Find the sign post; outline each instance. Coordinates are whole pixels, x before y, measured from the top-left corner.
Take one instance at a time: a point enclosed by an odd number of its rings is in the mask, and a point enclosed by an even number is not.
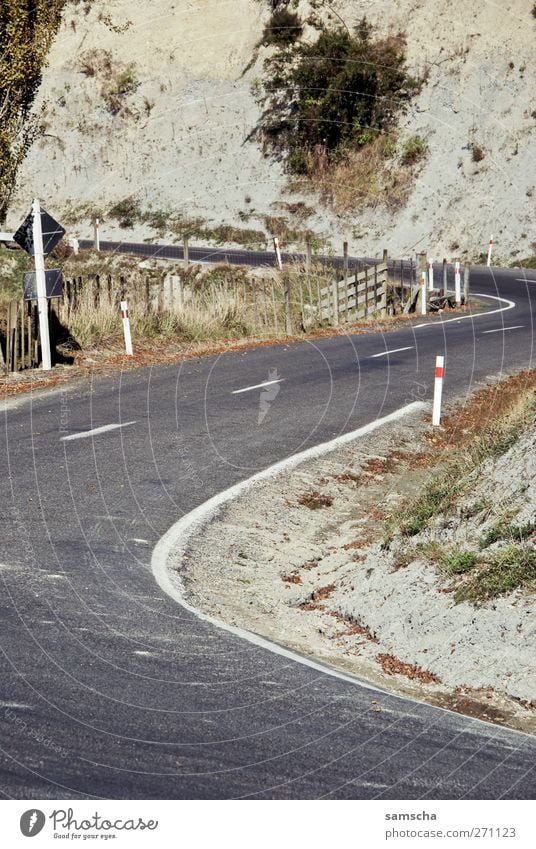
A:
[[[65,229],[41,208],[37,197],[33,202],[31,211],[13,236],[13,240],[30,255],[34,257],[35,273],[35,292],[38,304],[39,327],[42,357],[42,370],[51,370],[51,357],[47,297],[55,296],[47,293],[47,276],[45,271],[44,258],[50,253],[65,234]]]
[[[37,295],[40,339],[41,343],[42,363],[42,370],[51,370],[51,357],[48,312],[48,303],[46,293],[46,281],[44,261],[43,239],[40,204],[38,199],[35,199],[32,206],[33,220],[33,240]]]

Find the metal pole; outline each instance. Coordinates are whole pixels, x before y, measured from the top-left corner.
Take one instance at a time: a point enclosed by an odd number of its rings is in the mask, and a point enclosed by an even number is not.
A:
[[[40,204],[37,198],[33,202],[32,208],[33,218],[33,230],[34,253],[39,323],[39,329],[42,357],[42,370],[51,370],[51,358],[48,313],[48,306],[46,294],[46,277],[45,272]]]

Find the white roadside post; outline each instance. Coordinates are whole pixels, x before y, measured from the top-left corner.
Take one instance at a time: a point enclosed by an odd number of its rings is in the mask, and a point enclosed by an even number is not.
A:
[[[441,415],[441,405],[444,370],[444,356],[436,356],[433,408],[432,421],[433,426],[439,426]]]
[[[127,355],[132,356],[133,354],[130,325],[128,307],[128,303],[126,300],[121,302],[120,306],[121,310],[121,319],[122,317],[124,335],[126,352]]]
[[[428,286],[430,292],[434,289],[434,273],[433,264],[434,260],[430,257],[428,260]]]
[[[427,312],[427,272],[423,270],[421,280],[421,314],[426,316]]]
[[[273,242],[276,255],[277,263],[279,270],[282,270],[282,261],[281,254],[278,237],[274,237]]]
[[[39,329],[43,370],[51,370],[51,357],[48,312],[48,303],[46,295],[46,279],[44,261],[43,239],[42,232],[40,201],[36,198],[33,202],[32,209],[33,217],[32,222],[36,283],[38,307]]]
[[[488,268],[491,264],[491,259],[493,243],[493,235],[491,235],[489,242],[488,252],[487,261]]]
[[[100,226],[99,219],[96,217],[94,225],[94,248],[96,251],[100,251]]]
[[[455,265],[455,300],[457,306],[461,305],[461,283],[460,262],[456,260]]]

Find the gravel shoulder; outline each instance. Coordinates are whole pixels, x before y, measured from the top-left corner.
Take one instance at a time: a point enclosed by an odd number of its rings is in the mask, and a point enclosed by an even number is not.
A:
[[[415,455],[414,446],[428,441],[428,455],[433,450],[428,416],[416,413],[388,425],[319,459],[306,461],[291,473],[258,483],[197,530],[184,547],[174,553],[169,564],[175,579],[180,579],[190,604],[225,623],[239,626],[387,689],[493,722],[534,733],[536,729],[536,613],[533,595],[525,588],[478,605],[454,601],[452,581],[430,559],[420,555],[401,558],[398,544],[385,545],[385,520],[417,494],[441,467]],[[462,550],[479,538],[505,511],[523,521],[530,520],[536,494],[535,429],[530,427],[508,452],[484,464],[461,489],[454,516],[437,518],[412,544],[443,541]],[[490,508],[490,493],[494,493],[494,509]]]

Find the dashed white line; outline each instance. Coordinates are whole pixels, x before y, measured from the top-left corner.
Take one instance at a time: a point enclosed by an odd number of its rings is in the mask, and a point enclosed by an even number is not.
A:
[[[388,350],[370,356],[369,358],[375,358],[385,356],[394,353],[413,349],[415,346],[406,346],[408,347],[403,347],[395,349]]]
[[[519,282],[530,283],[536,283],[536,279],[524,278],[515,278],[515,280]]]
[[[232,394],[239,394],[243,393],[275,384],[280,383],[285,379],[280,377],[280,379],[276,379],[268,381],[258,384],[236,390],[232,391],[231,395]]]
[[[483,334],[488,334],[493,333],[504,332],[517,329],[520,329],[524,327],[523,325],[518,325],[520,326],[513,326],[501,328],[493,329],[494,330],[483,331]]]
[[[86,438],[120,428],[134,425],[137,421],[131,421],[127,422],[106,425],[83,432],[76,433],[61,437],[61,441],[68,441]]]

